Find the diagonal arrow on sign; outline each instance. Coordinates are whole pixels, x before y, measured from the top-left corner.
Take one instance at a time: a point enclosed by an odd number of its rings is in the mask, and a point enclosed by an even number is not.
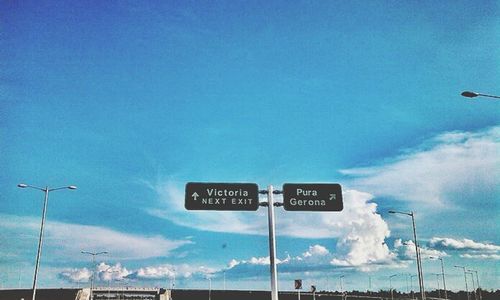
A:
[[[330,198],[329,196],[329,200],[335,200],[336,198],[336,194],[329,194]]]

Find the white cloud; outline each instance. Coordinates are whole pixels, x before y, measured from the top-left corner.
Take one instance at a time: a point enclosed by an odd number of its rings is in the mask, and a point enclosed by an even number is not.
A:
[[[441,249],[464,252],[468,252],[466,253],[460,254],[460,257],[465,258],[471,259],[490,260],[500,260],[500,246],[489,243],[483,243],[464,238],[459,240],[451,238],[434,237],[430,240],[428,244],[429,246],[437,249]]]
[[[82,261],[80,250],[106,251],[110,254],[105,256],[117,259],[144,259],[154,257],[168,256],[171,251],[184,245],[193,242],[186,240],[169,240],[159,235],[153,236],[144,236],[125,233],[103,227],[48,221],[46,224],[44,238],[44,251],[55,254],[46,257],[58,257],[63,256],[71,258],[78,256],[78,260]],[[38,231],[40,222],[37,218],[6,215],[1,215],[0,222],[0,230],[7,228],[13,232],[25,232],[32,233],[35,237]]]
[[[190,278],[194,277],[199,278],[206,278],[211,276],[218,271],[217,269],[204,266],[194,266],[186,264],[175,265],[167,264],[162,265],[142,267],[130,273],[127,277],[130,278],[144,280],[170,279],[181,278]]]
[[[500,260],[500,254],[461,254],[460,257],[465,258],[472,259],[491,260]]]
[[[280,273],[303,273],[308,272],[312,273],[320,271],[330,271],[334,268],[341,268],[356,269],[362,271],[372,271],[382,267],[393,268],[399,268],[407,266],[407,263],[399,260],[396,254],[392,253],[383,260],[369,262],[357,263],[331,252],[325,247],[321,245],[313,245],[306,251],[300,255],[295,257],[288,256],[284,259],[277,259],[277,266]],[[228,267],[224,271],[238,277],[252,277],[267,271],[270,263],[269,257],[252,257],[251,259],[238,261],[233,259],[229,262]]]
[[[96,271],[96,278],[97,278],[103,281],[118,281],[122,280],[131,274],[131,272],[124,267],[119,263],[118,263],[113,266],[105,264],[107,263],[102,262],[97,266]]]
[[[413,206],[420,205],[430,206],[437,208],[472,206],[483,207],[491,207],[499,197],[497,188],[500,184],[500,155],[498,155],[500,147],[500,126],[476,132],[452,132],[439,135],[416,148],[408,150],[403,154],[379,165],[370,167],[343,170],[342,174],[354,176],[353,184],[361,189],[374,192],[377,197],[384,196],[411,202]]]
[[[435,248],[441,249],[460,250],[482,250],[487,251],[500,252],[500,246],[487,243],[482,243],[471,240],[465,238],[460,240],[449,238],[433,237],[429,242],[429,246]]]
[[[310,246],[308,251],[304,253],[303,254],[304,257],[320,256],[324,256],[329,254],[329,250],[324,247],[320,245],[313,245],[315,246]]]
[[[72,282],[89,282],[92,274],[92,271],[85,268],[79,269],[74,268],[70,269],[65,269],[61,272],[59,273],[59,277],[65,280]]]
[[[407,241],[403,241],[400,239],[396,239],[394,242],[394,248],[393,252],[397,255],[400,260],[406,260],[411,261],[416,259],[415,246],[414,242],[411,240]],[[441,251],[434,249],[430,249],[419,245],[421,258],[423,259],[431,257],[443,257],[448,256],[446,252]]]

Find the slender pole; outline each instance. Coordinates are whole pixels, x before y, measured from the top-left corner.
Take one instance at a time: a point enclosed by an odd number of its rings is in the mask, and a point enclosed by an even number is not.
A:
[[[479,299],[482,300],[481,289],[479,281],[478,272],[479,271],[474,271],[476,274],[477,286],[479,293]]]
[[[46,186],[43,190],[45,194],[44,201],[44,203],[42,215],[41,227],[40,231],[38,247],[36,261],[35,270],[33,283],[33,287],[32,300],[35,300],[36,295],[36,291],[38,274],[41,252],[43,240],[43,232],[46,215],[47,206],[48,202],[49,188]]]
[[[269,184],[267,193],[268,203],[268,216],[269,238],[270,261],[271,283],[271,300],[278,300],[278,288],[277,269],[275,260],[276,254],[275,228],[274,204],[273,195],[273,186]]]
[[[444,293],[445,299],[448,299],[447,292],[445,277],[444,265],[443,258],[439,258],[439,259],[441,262],[442,275],[443,283]]]
[[[208,300],[211,300],[211,278],[207,278],[209,282],[209,287]]]
[[[438,293],[438,297],[441,298],[441,295],[439,281],[439,276],[442,274],[437,273],[435,274],[436,278],[437,286]]]
[[[391,300],[395,299],[394,298],[393,295],[392,280],[393,276],[394,277],[398,275],[396,274],[389,276],[390,280],[390,286]]]
[[[392,300],[394,299],[393,296],[392,281],[392,276],[390,276],[390,285],[391,299]]]
[[[413,211],[408,215],[410,215],[412,219],[413,231],[417,261],[417,266],[419,278],[419,283],[421,298],[421,300],[425,300],[424,282],[422,269],[420,252],[419,249],[416,231],[416,227],[414,215]]]
[[[92,268],[91,283],[90,296],[90,300],[93,300],[93,291],[94,287],[93,284],[94,280],[95,266],[95,255],[92,255]]]
[[[467,299],[469,300],[470,298],[468,288],[467,280],[466,271],[465,267],[461,266],[453,266],[457,268],[462,268],[464,273],[465,284]]]
[[[474,294],[474,299],[477,300],[477,295],[475,286],[474,277],[472,272],[466,272],[471,275],[473,288]]]

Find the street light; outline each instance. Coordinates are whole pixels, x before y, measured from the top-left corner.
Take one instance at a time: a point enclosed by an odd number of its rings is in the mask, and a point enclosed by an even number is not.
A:
[[[495,98],[499,99],[500,97],[500,96],[484,94],[471,91],[465,91],[461,93],[462,96],[470,98],[474,98],[480,96],[484,97]]]
[[[462,268],[464,273],[465,285],[466,289],[467,299],[469,300],[470,298],[468,290],[467,278],[466,273],[466,268],[464,266],[460,266],[456,265],[453,267],[458,268]]]
[[[439,259],[441,263],[442,275],[443,284],[444,292],[445,299],[449,299],[447,297],[447,293],[445,277],[444,264],[443,258],[441,257],[435,257],[431,256],[428,258],[433,259]]]
[[[212,286],[211,282],[211,278],[207,276],[207,280],[209,281],[209,287],[208,296],[208,300],[211,300],[211,290]]]
[[[438,293],[438,298],[441,298],[440,289],[439,280],[439,276],[441,276],[441,273],[434,273],[432,274],[436,276],[437,289]]]
[[[477,297],[477,295],[475,285],[473,272],[470,272],[470,270],[466,270],[469,272],[466,272],[466,273],[471,275],[473,288],[474,294],[474,299],[477,300],[478,300]]]
[[[410,298],[414,299],[413,283],[413,278],[419,276],[417,275],[410,275],[410,279],[411,291],[412,297]]]
[[[472,270],[467,270],[470,272],[474,272],[476,274],[477,288],[479,292],[479,299],[482,300],[481,290],[479,282],[478,273],[478,271]]]
[[[392,278],[398,275],[399,274],[396,274],[389,276],[390,282],[390,286],[391,300],[395,299],[393,297],[392,279]]]
[[[50,188],[47,186],[43,188],[38,187],[22,183],[16,185],[20,188],[30,188],[39,190],[45,193],[41,224],[37,254],[35,268],[33,284],[32,300],[35,300],[36,293],[36,289],[40,259],[43,240],[43,232],[46,215],[47,206],[48,202],[48,198],[49,192],[56,191],[54,190],[69,189],[73,190],[77,188],[73,185],[69,186],[54,188]]]
[[[90,296],[90,300],[94,299],[93,298],[93,285],[95,269],[95,256],[102,254],[108,254],[108,252],[107,251],[97,252],[93,252],[83,251],[82,249],[81,253],[84,254],[88,254],[92,256],[92,270],[91,279]]]
[[[413,211],[407,212],[402,212],[390,210],[389,213],[396,214],[401,214],[409,216],[411,216],[412,220],[413,230],[415,249],[416,252],[417,268],[419,280],[419,284],[421,297],[421,300],[425,300],[424,282],[422,268],[420,254],[417,238],[416,231],[416,226],[415,222],[414,213]]]

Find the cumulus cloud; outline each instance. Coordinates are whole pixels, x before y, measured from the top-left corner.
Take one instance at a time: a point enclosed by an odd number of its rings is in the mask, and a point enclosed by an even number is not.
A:
[[[170,240],[158,235],[154,236],[143,236],[120,232],[104,227],[48,221],[45,228],[45,241],[44,246],[48,252],[54,252],[48,257],[56,257],[65,256],[73,258],[83,249],[104,249],[110,253],[108,256],[121,259],[142,259],[165,256],[169,255],[171,251],[192,242],[188,240]],[[23,232],[31,232],[35,237],[40,225],[38,218],[3,215],[0,222],[0,230],[7,228],[11,230]]]
[[[94,271],[96,281],[121,281],[125,279],[140,280],[156,280],[182,278],[205,278],[213,276],[219,271],[218,269],[202,266],[193,266],[186,264],[174,265],[168,264],[164,264],[156,266],[149,266],[141,267],[135,270],[129,270],[118,263],[114,265],[109,265],[103,262],[101,262]],[[90,279],[92,272],[93,271],[86,268],[74,269],[65,269],[59,273],[59,277],[68,281],[75,282],[84,282]]]
[[[115,264],[114,266],[108,265],[102,261],[99,265],[97,265],[94,271],[94,281],[120,281],[122,280],[131,274],[126,268],[122,267],[120,263]],[[72,282],[88,282],[92,275],[92,269],[82,268],[69,268],[61,271],[58,275],[58,277],[67,281]]]
[[[164,265],[142,267],[132,273],[127,277],[132,278],[146,280],[152,280],[170,278],[170,279],[181,278],[205,278],[213,276],[213,274],[217,272],[217,269],[209,267],[203,266],[194,266],[186,264],[176,265],[166,264],[162,264]]]
[[[476,242],[472,240],[464,238],[460,240],[449,238],[433,237],[428,243],[430,247],[441,249],[460,250],[480,250],[487,251],[500,252],[500,246],[492,244]]]
[[[471,259],[490,260],[500,260],[500,246],[489,243],[476,242],[470,239],[462,238],[464,239],[456,239],[450,238],[434,237],[429,241],[428,245],[433,248],[438,249],[446,250],[464,252],[468,252],[460,254],[460,257],[465,258]]]
[[[59,278],[66,280],[70,282],[87,282],[91,279],[92,271],[86,268],[79,269],[75,268],[69,268],[64,270],[58,274]]]
[[[496,205],[496,201],[499,197],[497,188],[500,184],[500,157],[498,153],[500,146],[500,125],[476,132],[450,132],[439,135],[417,147],[406,151],[402,154],[390,160],[375,166],[342,170],[342,173],[353,177],[353,184],[363,190],[375,192],[377,197],[382,196],[410,202],[414,205],[424,205],[436,208],[459,207],[474,205],[478,207],[490,207],[489,205]],[[477,197],[478,193],[482,197]]]
[[[398,268],[407,266],[406,262],[399,260],[396,254],[392,253],[387,257],[382,260],[370,262],[356,263],[329,251],[326,247],[317,244],[309,247],[309,249],[298,256],[292,257],[288,255],[286,258],[276,260],[277,267],[280,273],[302,273],[306,272],[311,273],[322,271],[329,271],[333,268],[346,269],[356,269],[362,271],[372,271],[382,267],[393,268]],[[270,262],[269,256],[265,257],[252,257],[251,259],[238,261],[234,259],[230,261],[227,268],[218,272],[219,273],[223,271],[238,277],[248,277],[257,276],[268,270]]]
[[[330,253],[328,249],[327,249],[323,246],[319,245],[309,246],[309,250],[304,253],[303,254],[304,257],[320,256],[324,256],[329,254]]]
[[[500,254],[461,254],[460,257],[465,258],[471,259],[492,260],[500,260]]]
[[[404,241],[400,239],[396,239],[394,242],[394,247],[393,251],[397,256],[399,260],[408,261],[412,261],[416,259],[415,246],[414,242],[412,240]],[[446,252],[428,248],[426,247],[420,246],[420,254],[422,259],[432,257],[443,257],[448,256]]]
[[[279,235],[303,238],[338,238],[337,250],[339,253],[338,262],[346,265],[355,266],[390,261],[391,252],[383,243],[390,233],[387,224],[377,212],[377,204],[372,202],[373,196],[367,193],[347,189],[343,191],[344,209],[341,213],[284,212],[281,208],[276,210],[276,229]],[[149,212],[153,215],[167,219],[180,225],[206,231],[226,232],[264,235],[268,235],[266,211],[248,212],[186,211],[183,205],[184,201],[184,192],[171,182],[149,185],[158,193],[161,203],[160,208],[150,209]],[[318,248],[311,251],[320,251]],[[276,201],[280,201],[279,196]]]

